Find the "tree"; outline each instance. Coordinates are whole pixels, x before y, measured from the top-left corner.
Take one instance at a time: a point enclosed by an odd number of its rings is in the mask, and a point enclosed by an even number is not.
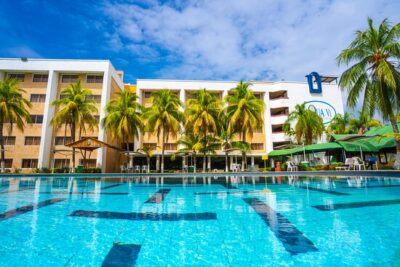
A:
[[[337,58],[338,65],[347,65],[353,64],[340,76],[339,84],[342,89],[348,91],[348,99],[347,103],[349,107],[355,107],[361,94],[363,97],[363,113],[373,116],[375,111],[379,111],[383,118],[390,121],[394,133],[399,133],[399,129],[396,118],[400,104],[400,75],[395,62],[400,59],[400,22],[392,26],[386,19],[382,21],[378,27],[375,27],[371,18],[368,18],[368,26],[366,30],[356,32],[356,36],[349,46],[341,52]],[[398,170],[400,167],[400,139],[395,137],[396,143],[396,160],[394,165]]]
[[[96,120],[95,116],[98,112],[95,101],[87,97],[92,95],[90,90],[82,88],[80,81],[79,80],[74,84],[70,84],[66,89],[62,90],[60,99],[54,100],[50,103],[59,109],[51,120],[51,124],[57,127],[65,126],[65,131],[69,126],[72,142],[76,142],[76,132],[78,129],[79,139],[82,131],[86,131],[86,127],[92,128]],[[72,167],[75,168],[75,147],[72,150]]]
[[[203,172],[207,171],[206,170],[206,157],[207,153],[212,151],[213,144],[212,137],[217,134],[218,128],[218,117],[222,107],[221,102],[217,100],[216,96],[209,92],[205,88],[196,92],[194,98],[187,101],[186,104],[185,114],[186,122],[185,128],[191,130],[194,135],[201,135],[202,148],[203,156]]]
[[[334,118],[332,120],[327,128],[327,132],[330,134],[345,134],[349,133],[349,128],[348,128],[350,120],[351,120],[351,114],[346,112],[344,115],[340,114],[336,114]]]
[[[306,108],[305,103],[301,104],[297,104],[292,112],[289,113],[288,118],[283,126],[285,133],[290,134],[294,134],[297,144],[305,143],[303,144],[307,145],[312,144],[315,140],[321,137],[324,131],[324,126],[322,118],[318,114],[311,110]],[[289,126],[295,121],[295,125],[293,129]]]
[[[143,152],[145,154],[147,163],[147,169],[149,173],[150,171],[150,160],[153,155],[154,155],[154,151],[153,147],[149,146],[150,145],[145,145],[140,148],[137,150]]]
[[[123,144],[127,144],[127,149],[129,152],[129,143],[139,136],[144,127],[142,120],[142,114],[143,108],[137,101],[138,97],[135,93],[130,93],[127,91],[123,91],[118,93],[117,94],[117,98],[112,99],[106,106],[106,110],[107,116],[103,119],[102,124],[106,131],[110,133],[112,138],[116,139],[121,140]]]
[[[368,128],[373,127],[377,127],[382,126],[381,122],[378,120],[372,118],[368,115],[360,111],[359,113],[359,117],[350,119],[349,124],[349,132],[354,133],[360,134],[361,135],[365,133]]]
[[[202,145],[200,141],[200,136],[198,135],[194,135],[189,131],[185,131],[185,132],[180,138],[178,142],[182,147],[178,150],[180,152],[189,153],[191,154],[192,162],[194,166],[194,172],[196,172],[197,165],[196,163],[197,157],[197,153],[202,149]]]
[[[255,97],[251,89],[248,87],[252,84],[241,81],[235,88],[231,89],[225,99],[226,104],[227,102],[226,113],[229,121],[228,126],[228,134],[238,132],[240,136],[240,140],[245,144],[247,137],[252,138],[253,136],[253,130],[262,127],[263,123],[262,114],[264,110],[264,102],[261,100]],[[244,170],[246,159],[246,151],[242,149],[242,171]]]
[[[11,134],[13,129],[14,123],[19,130],[23,131],[25,126],[24,121],[28,122],[32,121],[31,120],[30,114],[27,108],[31,107],[31,103],[23,97],[24,90],[20,89],[18,81],[13,79],[5,79],[4,81],[0,81],[0,151],[1,149],[0,168],[1,172],[5,172],[5,162],[4,133],[4,128],[5,124],[9,124],[9,134]]]
[[[150,108],[145,109],[144,115],[147,125],[147,131],[152,132],[156,134],[159,142],[161,136],[162,142],[161,172],[165,171],[164,170],[164,164],[165,144],[168,140],[170,135],[174,137],[176,136],[180,129],[180,124],[183,120],[183,115],[181,110],[182,104],[177,95],[173,92],[166,89],[164,89],[153,93],[151,99],[152,104]]]

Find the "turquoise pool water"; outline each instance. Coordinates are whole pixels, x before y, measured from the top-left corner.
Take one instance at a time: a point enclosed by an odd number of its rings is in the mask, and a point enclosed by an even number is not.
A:
[[[150,177],[124,178],[118,177],[80,178],[58,177],[26,178],[0,178],[0,266],[395,266],[400,264],[400,180],[393,178],[365,178],[361,177],[340,179],[325,177],[252,177],[223,176],[217,177],[204,177],[162,178]]]

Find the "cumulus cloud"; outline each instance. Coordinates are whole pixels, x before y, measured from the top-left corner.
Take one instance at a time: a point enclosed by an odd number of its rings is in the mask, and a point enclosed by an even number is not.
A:
[[[241,79],[304,80],[304,75],[314,70],[326,74],[339,74],[340,70],[336,63],[335,58],[341,50],[347,46],[353,37],[354,30],[366,28],[366,17],[370,16],[378,22],[387,16],[393,22],[399,21],[400,1],[390,1],[358,0],[353,1],[337,0],[314,1],[310,0],[296,1],[251,0],[203,1],[184,1],[177,0],[167,2],[143,1],[139,3],[106,2],[103,11],[112,22],[112,30],[108,34],[117,41],[123,40],[123,49],[131,52],[133,56],[154,61],[164,61],[158,73],[159,77],[186,79]]]

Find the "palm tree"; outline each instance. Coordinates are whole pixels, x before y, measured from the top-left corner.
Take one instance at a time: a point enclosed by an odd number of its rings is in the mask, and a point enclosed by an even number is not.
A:
[[[349,94],[347,104],[351,107],[355,107],[361,94],[364,97],[362,111],[372,116],[375,111],[379,111],[383,118],[391,122],[394,133],[399,133],[399,129],[396,118],[400,104],[400,74],[396,65],[400,57],[400,22],[393,26],[385,19],[380,23],[379,27],[375,27],[371,18],[368,18],[368,26],[366,30],[356,32],[356,37],[349,46],[340,53],[337,59],[339,65],[343,64],[347,65],[352,64],[342,75],[339,81],[340,88],[347,90]],[[396,143],[396,160],[394,165],[398,170],[400,167],[400,139],[395,137]]]
[[[112,138],[120,140],[122,143],[127,145],[128,152],[130,148],[129,143],[139,136],[140,133],[144,126],[142,119],[142,112],[143,108],[137,101],[138,97],[135,93],[130,93],[127,91],[117,92],[117,98],[112,99],[106,106],[106,117],[103,119],[102,124],[106,131],[110,133]]]
[[[251,89],[248,87],[252,84],[241,81],[235,88],[231,89],[229,93],[225,98],[225,102],[227,103],[226,112],[229,121],[228,126],[228,134],[231,134],[235,132],[239,132],[240,138],[243,143],[246,143],[246,137],[253,138],[253,130],[262,127],[263,122],[262,115],[264,108],[264,102],[261,100],[255,97]],[[246,159],[246,151],[242,150],[242,171],[244,170]]]
[[[31,119],[30,114],[27,108],[31,107],[31,103],[23,97],[24,90],[20,89],[19,86],[18,81],[13,79],[5,79],[4,81],[0,81],[0,148],[1,152],[0,165],[1,172],[5,172],[5,156],[4,139],[3,134],[4,124],[8,123],[10,127],[9,128],[9,133],[10,135],[13,129],[13,125],[15,124],[19,130],[23,131],[25,126],[24,121],[30,122]]]
[[[197,153],[202,149],[202,145],[200,141],[200,136],[198,135],[194,135],[189,131],[185,131],[185,132],[180,138],[177,143],[182,146],[178,151],[180,152],[189,153],[191,154],[192,162],[194,166],[194,172],[196,172],[197,164],[196,165],[197,157]]]
[[[379,120],[371,118],[370,116],[360,111],[359,113],[359,117],[350,119],[349,124],[349,131],[352,133],[356,133],[361,135],[365,133],[368,128],[373,127],[377,127],[382,126],[381,122]]]
[[[314,140],[315,140],[321,137],[324,131],[324,126],[322,118],[318,114],[311,110],[306,108],[305,103],[301,104],[297,104],[292,112],[289,113],[288,118],[283,126],[285,133],[290,134],[294,134],[297,144],[300,144],[304,142],[305,145],[312,144]],[[292,122],[296,122],[293,130],[290,126]]]
[[[161,136],[162,142],[161,172],[165,171],[164,170],[164,164],[165,144],[168,140],[170,135],[174,137],[176,136],[180,129],[180,124],[183,120],[183,115],[181,110],[182,104],[177,95],[173,92],[166,89],[164,89],[153,93],[151,100],[152,104],[150,108],[145,109],[144,116],[147,123],[147,131],[152,132],[156,134],[159,142]]]
[[[97,120],[96,120],[95,116],[98,112],[95,101],[87,97],[92,95],[90,90],[82,88],[80,81],[79,80],[74,84],[61,91],[60,99],[54,100],[50,103],[59,109],[52,119],[51,124],[57,127],[65,126],[65,131],[69,126],[72,142],[76,142],[76,132],[78,129],[79,139],[82,131],[86,131],[87,124],[90,130]],[[75,148],[72,148],[72,167],[75,168]]]
[[[218,129],[218,117],[222,107],[221,102],[217,100],[216,96],[212,94],[205,89],[195,92],[195,99],[189,99],[186,103],[185,116],[186,120],[186,124],[185,128],[190,129],[194,135],[201,135],[201,140],[203,144],[202,148],[203,154],[203,172],[207,171],[206,170],[206,156],[208,152],[212,152],[213,143],[209,137],[213,137],[217,133]]]
[[[147,163],[147,169],[149,173],[150,171],[150,160],[153,155],[154,155],[154,151],[153,147],[148,145],[145,145],[140,148],[137,150],[143,152],[145,154]]]
[[[349,132],[348,126],[351,119],[351,114],[346,112],[347,113],[341,114],[336,114],[334,118],[332,120],[327,128],[327,132],[330,134],[345,134]]]

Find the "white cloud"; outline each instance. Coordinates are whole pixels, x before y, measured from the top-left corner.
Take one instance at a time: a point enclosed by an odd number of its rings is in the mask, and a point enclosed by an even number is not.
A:
[[[157,60],[158,56],[157,50],[165,51],[168,56],[160,59],[169,61],[159,70],[159,77],[190,79],[271,79],[304,80],[304,75],[314,70],[326,74],[339,74],[340,70],[337,65],[335,59],[339,52],[348,45],[352,38],[355,30],[365,28],[367,15],[373,17],[377,23],[387,16],[393,23],[400,21],[400,1],[357,0],[353,1],[339,0],[313,1],[309,0],[297,1],[234,0],[220,1],[196,1],[188,2],[176,0],[171,4],[150,3],[145,7],[133,4],[106,4],[104,8],[105,14],[113,20],[114,30],[111,36],[115,34],[124,39],[125,45],[124,49],[131,51],[134,56],[149,56],[149,60]]]
[[[31,48],[27,46],[23,45],[22,46],[18,46],[11,48],[5,50],[7,51],[4,51],[13,57],[21,57],[38,58],[42,58],[42,56]]]

